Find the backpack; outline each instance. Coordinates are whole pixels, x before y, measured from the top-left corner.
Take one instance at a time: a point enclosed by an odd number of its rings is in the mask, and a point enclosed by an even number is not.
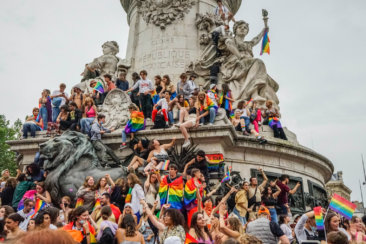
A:
[[[112,230],[108,227],[106,227],[103,231],[103,233],[98,243],[101,244],[108,244],[113,243],[114,239],[114,236]]]
[[[166,128],[166,123],[163,115],[161,114],[157,114],[155,118],[154,126],[151,128],[154,129]]]

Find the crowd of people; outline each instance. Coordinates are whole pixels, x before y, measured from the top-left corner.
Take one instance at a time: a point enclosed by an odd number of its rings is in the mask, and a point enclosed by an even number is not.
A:
[[[108,174],[98,179],[88,176],[78,190],[75,200],[66,195],[59,199],[52,199],[44,184],[47,174],[35,164],[29,165],[23,174],[19,169],[16,176],[12,178],[8,169],[1,172],[0,240],[12,243],[31,243],[25,240],[34,240],[34,243],[59,243],[46,238],[62,235],[63,243],[124,243],[151,243],[171,244],[196,243],[216,244],[261,243],[304,243],[310,240],[325,241],[327,236],[327,243],[337,244],[348,243],[364,243],[366,240],[364,219],[354,216],[351,220],[342,219],[337,213],[323,210],[325,231],[316,231],[314,210],[293,216],[290,209],[288,199],[290,194],[295,194],[299,187],[299,182],[291,189],[289,185],[289,175],[284,175],[270,182],[262,168],[258,169],[263,182],[254,177],[235,186],[229,186],[230,181],[217,184],[213,189],[208,184],[210,176],[207,169],[208,158],[202,150],[197,151],[196,156],[186,163],[183,172],[179,172],[177,164],[170,163],[167,170],[159,170],[159,164],[169,159],[167,152],[174,142],[162,145],[156,140],[150,142],[150,149],[144,149],[148,141],[140,140],[136,145],[136,154],[129,166],[128,176],[114,180]],[[151,167],[139,177],[133,172],[145,160],[150,160]],[[228,189],[226,195],[218,195],[217,191],[221,187]],[[229,198],[234,200],[232,205]]]

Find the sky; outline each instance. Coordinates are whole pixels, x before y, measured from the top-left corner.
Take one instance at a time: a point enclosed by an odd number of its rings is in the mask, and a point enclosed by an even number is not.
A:
[[[361,161],[361,154],[366,155],[365,100],[366,84],[365,49],[366,37],[364,15],[366,11],[366,0],[309,0],[305,1],[293,0],[243,0],[242,6],[236,15],[237,20],[244,19],[250,26],[249,39],[259,33],[263,27],[261,9],[266,8],[269,14],[271,56],[265,55],[260,57],[265,62],[268,73],[280,84],[279,97],[283,123],[287,128],[296,133],[300,143],[322,154],[332,161],[336,171],[342,170],[345,184],[352,189],[352,200],[361,200],[359,182],[363,177]],[[23,119],[35,107],[43,89],[56,90],[59,83],[64,82],[68,88],[79,82],[84,65],[102,54],[101,46],[105,41],[114,40],[119,43],[120,49],[119,57],[125,57],[129,27],[125,13],[118,0],[79,0],[47,1],[13,0],[0,2],[0,80],[3,90],[0,100],[0,114],[5,114],[8,119],[13,122],[18,118]],[[258,58],[260,50],[258,45],[253,51]]]

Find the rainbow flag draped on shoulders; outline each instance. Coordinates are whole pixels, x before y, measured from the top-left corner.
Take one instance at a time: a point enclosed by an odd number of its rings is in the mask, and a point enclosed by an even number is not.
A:
[[[212,108],[216,108],[215,109],[217,113],[218,107],[208,96],[207,94],[206,96],[206,101],[207,105],[206,107],[204,106],[201,107],[201,110],[205,110],[208,111]]]
[[[270,40],[268,36],[268,29],[266,29],[263,37],[262,43],[262,47],[260,55],[262,55],[264,53],[270,54],[270,45],[269,47]]]
[[[199,243],[195,238],[193,238],[187,231],[186,236],[186,238],[184,244],[188,244]]]
[[[127,124],[125,127],[125,132],[128,134],[137,132],[137,131],[145,129],[146,125],[143,112],[135,111],[134,110],[131,114],[131,117],[127,123]]]
[[[196,193],[197,195],[197,188],[194,182],[194,178],[192,178],[186,182],[184,190],[184,203],[185,209],[190,210],[195,207],[197,206]],[[200,193],[202,196],[202,189],[199,190],[201,191]],[[198,183],[201,184],[201,182]]]
[[[181,176],[176,179],[173,182],[169,183],[168,182],[167,178],[168,180],[169,175],[166,175],[160,183],[159,192],[159,194],[161,205],[168,203],[171,204],[171,208],[174,208],[179,210],[182,209],[183,186],[183,177]]]
[[[278,129],[279,128],[283,128],[282,127],[280,120],[276,117],[270,117],[268,120],[268,124],[272,129],[274,125],[276,125]]]
[[[334,194],[329,205],[329,208],[345,217],[346,219],[350,220],[355,212],[357,205],[347,200],[339,195],[334,193]]]

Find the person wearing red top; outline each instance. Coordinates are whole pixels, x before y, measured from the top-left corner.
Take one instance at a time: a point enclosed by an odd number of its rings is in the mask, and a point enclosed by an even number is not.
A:
[[[116,85],[112,82],[112,78],[111,75],[107,74],[103,76],[105,77],[104,78],[107,85],[107,89],[108,89],[104,94],[104,96],[106,96],[106,92],[109,92],[116,88]]]
[[[297,190],[300,186],[301,185],[300,182],[297,182],[296,186],[292,189],[288,186],[289,182],[289,175],[284,175],[286,174],[282,175],[281,176],[277,182],[277,185],[281,190],[280,194],[278,195],[277,202],[281,209],[281,214],[287,215],[287,206],[286,206],[288,203],[288,194],[295,194]]]

